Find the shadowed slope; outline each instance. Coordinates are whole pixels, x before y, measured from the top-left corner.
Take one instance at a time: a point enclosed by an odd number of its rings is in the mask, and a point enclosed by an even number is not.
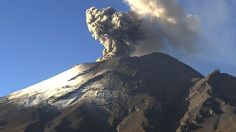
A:
[[[19,132],[24,130],[31,131],[35,130],[44,131],[56,131],[67,132],[80,131],[91,132],[98,131],[102,132],[111,131],[122,131],[126,132],[141,131],[158,131],[162,132],[167,131],[175,131],[179,126],[179,121],[183,116],[187,110],[188,102],[184,100],[188,95],[189,88],[194,84],[196,80],[203,78],[202,75],[190,67],[167,55],[159,53],[152,54],[140,57],[128,57],[116,58],[98,63],[93,64],[93,66],[88,68],[81,73],[73,73],[73,76],[66,78],[65,82],[74,81],[72,88],[68,87],[58,88],[63,90],[63,95],[60,92],[53,97],[43,99],[39,104],[32,107],[26,106],[11,100],[11,97],[7,97],[7,99],[0,107],[0,118],[8,122],[3,124],[1,128],[5,131],[13,130],[11,128],[15,128],[20,127]],[[40,114],[34,118],[42,105],[51,106],[53,107],[44,107],[48,109],[45,114]],[[58,101],[71,100],[70,103],[66,103],[65,107],[58,107]],[[23,98],[18,98],[21,100],[28,100],[27,95],[21,94]],[[46,89],[51,89],[55,92],[52,85]],[[51,111],[57,111],[50,114],[55,116],[48,116]],[[6,116],[11,113],[13,119]],[[2,111],[6,106],[10,106],[6,110]],[[19,121],[18,119],[22,118],[21,114],[25,117]],[[14,108],[14,112],[9,110]],[[23,110],[28,109],[33,112]],[[34,98],[37,99],[37,93]],[[23,114],[19,111],[24,111]]]

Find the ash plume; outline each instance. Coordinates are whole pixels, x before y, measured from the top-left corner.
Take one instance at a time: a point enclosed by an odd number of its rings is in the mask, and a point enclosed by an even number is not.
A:
[[[100,61],[105,60],[115,57],[122,56],[130,56],[131,52],[135,50],[134,44],[137,39],[140,39],[139,36],[141,37],[139,30],[141,22],[137,15],[131,12],[120,12],[115,10],[114,8],[110,7],[99,10],[93,7],[89,9],[88,9],[86,13],[86,20],[88,27],[89,31],[91,32],[93,37],[97,40],[99,40],[101,44],[103,44],[104,48],[103,52],[103,56],[96,61]]]
[[[131,56],[133,55],[138,56],[161,50],[166,50],[169,48],[180,50],[182,50],[188,53],[192,53],[196,51],[196,46],[195,42],[197,41],[199,25],[198,17],[193,15],[187,14],[181,6],[174,0],[124,0],[130,7],[130,12],[123,12],[117,11],[111,7],[100,9],[100,10],[93,7],[87,10],[86,15],[86,20],[89,30],[94,38],[104,45],[103,56],[97,60],[99,61],[106,60],[114,57],[123,56]]]

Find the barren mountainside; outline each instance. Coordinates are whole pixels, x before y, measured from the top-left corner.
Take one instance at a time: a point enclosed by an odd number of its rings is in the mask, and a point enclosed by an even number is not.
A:
[[[5,132],[105,132],[202,132],[211,132],[215,131],[228,132],[232,132],[236,131],[236,95],[236,78],[227,74],[216,71],[206,77],[185,64],[170,56],[162,53],[155,53],[139,57],[119,57],[95,63],[77,65],[66,71],[58,75],[47,80],[4,97],[0,98],[0,131]]]

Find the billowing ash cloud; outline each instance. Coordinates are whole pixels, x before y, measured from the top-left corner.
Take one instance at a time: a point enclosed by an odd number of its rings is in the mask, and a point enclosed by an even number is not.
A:
[[[100,41],[100,43],[104,45],[105,48],[103,52],[103,55],[98,61],[104,60],[120,56],[141,55],[156,51],[170,48],[179,49],[188,52],[194,52],[196,48],[194,42],[195,44],[198,34],[199,24],[197,16],[190,15],[186,13],[178,3],[174,0],[124,0],[130,6],[131,10],[130,12],[120,12],[110,7],[99,10],[93,7],[87,10],[86,15],[86,19],[89,30],[92,34],[95,39]]]
[[[91,32],[93,37],[97,40],[99,40],[101,44],[103,44],[105,48],[103,51],[103,56],[97,60],[99,61],[109,59],[114,57],[123,56],[130,56],[131,52],[135,50],[134,44],[136,40],[141,39],[141,33],[138,33],[141,22],[141,21],[138,17],[138,16],[131,12],[127,13],[119,12],[114,9],[110,7],[99,10],[93,7],[89,9],[88,9],[86,13],[86,20],[88,27],[89,31]]]
[[[144,33],[145,31],[146,38],[142,40],[137,44],[136,51],[134,54],[139,55],[146,54],[151,52],[169,48],[171,48],[183,50],[189,53],[195,52],[196,48],[196,44],[198,35],[199,25],[198,17],[193,15],[187,14],[179,4],[174,0],[125,0],[127,4],[131,7],[131,10],[137,13],[143,20],[142,25]]]

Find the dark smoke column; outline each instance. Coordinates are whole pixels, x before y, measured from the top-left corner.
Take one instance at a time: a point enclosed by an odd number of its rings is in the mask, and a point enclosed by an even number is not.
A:
[[[93,7],[92,7],[86,11],[86,20],[88,28],[95,40],[99,40],[102,45],[103,45],[105,49],[103,51],[103,56],[98,59],[97,60],[97,61],[101,61],[121,56],[130,56],[130,53],[135,50],[134,40],[138,39],[139,29],[141,22],[141,21],[138,17],[138,16],[131,12],[119,12],[114,9],[110,7],[101,9],[100,10]]]

